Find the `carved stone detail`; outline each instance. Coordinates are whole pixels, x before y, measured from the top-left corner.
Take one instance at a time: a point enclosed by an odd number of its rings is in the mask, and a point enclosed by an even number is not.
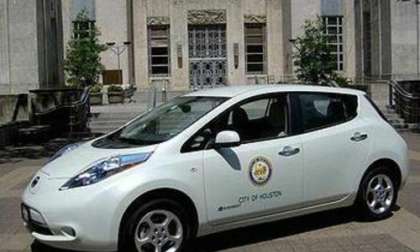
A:
[[[225,24],[226,22],[226,10],[192,10],[188,11],[188,24]]]
[[[247,23],[266,23],[267,21],[267,17],[263,15],[245,15],[244,18],[244,22]]]
[[[150,25],[169,25],[170,23],[170,18],[165,16],[150,16],[152,17],[147,17],[147,24]]]

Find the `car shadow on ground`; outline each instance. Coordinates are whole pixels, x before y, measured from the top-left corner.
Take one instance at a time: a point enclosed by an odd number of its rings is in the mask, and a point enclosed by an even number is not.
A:
[[[243,228],[232,230],[211,235],[197,239],[191,251],[204,252],[210,252],[232,248],[281,238],[286,238],[293,235],[335,226],[352,222],[361,222],[363,221],[354,214],[354,208],[343,208],[345,209],[340,209],[323,212],[284,220]],[[31,252],[71,252],[67,251],[51,248],[41,244],[35,241],[31,247]],[[397,211],[401,208],[397,207],[393,211]]]

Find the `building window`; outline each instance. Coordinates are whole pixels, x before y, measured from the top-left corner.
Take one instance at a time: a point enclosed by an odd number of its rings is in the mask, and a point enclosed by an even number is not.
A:
[[[95,25],[95,21],[91,20],[84,20],[82,21],[73,21],[73,30],[74,38],[77,39],[81,39],[93,36],[96,31]]]
[[[152,25],[154,26],[149,26],[148,31],[149,38],[148,42],[149,58],[149,74],[153,76],[169,76],[170,72],[170,30],[168,25]]]
[[[264,74],[266,71],[266,25],[261,23],[256,24],[245,24],[245,31],[246,63],[246,74]]]
[[[343,16],[327,16],[323,18],[325,26],[325,33],[328,38],[328,44],[331,48],[332,53],[336,58],[336,71],[344,71],[344,61],[343,38]]]

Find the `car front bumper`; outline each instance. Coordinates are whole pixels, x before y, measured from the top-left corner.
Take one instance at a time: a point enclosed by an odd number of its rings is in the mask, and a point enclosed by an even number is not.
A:
[[[59,179],[51,179],[41,174],[40,188],[36,191],[31,190],[30,185],[25,191],[22,198],[22,204],[21,208],[22,218],[26,227],[35,239],[45,244],[56,248],[83,251],[116,251],[118,246],[118,231],[120,218],[114,214],[118,211],[118,197],[107,190],[95,190],[94,187],[64,191],[57,190],[67,181]]]

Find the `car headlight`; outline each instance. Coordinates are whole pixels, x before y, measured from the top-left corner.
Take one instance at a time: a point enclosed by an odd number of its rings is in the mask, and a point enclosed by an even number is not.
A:
[[[47,164],[66,154],[78,148],[82,143],[73,143],[75,144],[70,144],[65,146],[56,152],[47,162]]]
[[[60,190],[67,190],[73,188],[81,187],[91,185],[99,182],[111,176],[133,167],[148,160],[152,153],[140,153],[138,154],[121,155],[97,161],[91,165],[84,171],[71,179],[60,188]]]

